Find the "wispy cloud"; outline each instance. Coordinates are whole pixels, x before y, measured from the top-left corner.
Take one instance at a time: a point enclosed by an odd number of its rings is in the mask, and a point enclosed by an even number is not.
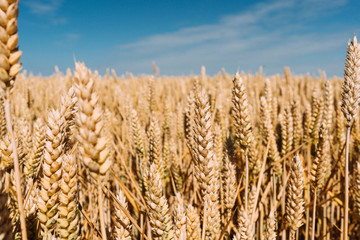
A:
[[[63,0],[29,0],[25,2],[24,1],[24,5],[28,7],[31,13],[37,15],[51,15],[55,13],[61,7],[63,3]]]
[[[67,23],[67,19],[59,15],[58,13],[62,6],[63,6],[64,0],[28,0],[23,2],[24,6],[28,9],[30,13],[37,17],[45,18],[47,19],[46,23],[50,23],[53,25],[57,25]]]
[[[54,45],[60,47],[65,47],[63,46],[70,47],[74,47],[74,45],[76,45],[78,41],[81,37],[81,34],[75,33],[65,33],[65,34],[60,35],[58,40],[53,42]]]
[[[294,64],[294,58],[311,58],[306,62],[298,63],[297,68],[302,70],[309,66],[309,71],[315,70],[314,59],[313,55],[323,53],[343,46],[349,29],[344,29],[329,31],[321,31],[314,26],[318,18],[335,15],[339,8],[347,4],[347,0],[279,0],[257,4],[244,11],[234,15],[223,16],[216,24],[203,25],[185,28],[173,32],[149,36],[132,43],[120,45],[115,48],[119,55],[114,56],[124,60],[116,61],[111,59],[113,67],[137,72],[149,69],[153,60],[167,73],[180,74],[198,70],[202,64],[217,71],[222,67],[228,67],[234,70],[240,66],[242,69],[255,68],[263,64],[269,73],[277,72],[281,66]],[[325,66],[319,63],[319,67]]]
[[[66,39],[70,41],[74,41],[79,39],[81,36],[80,34],[76,33],[68,33],[66,34],[65,35]]]

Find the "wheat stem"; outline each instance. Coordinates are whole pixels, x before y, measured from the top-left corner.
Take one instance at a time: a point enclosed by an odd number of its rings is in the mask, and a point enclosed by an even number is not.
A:
[[[316,194],[317,189],[315,189],[314,193],[313,208],[312,224],[312,231],[311,240],[314,240],[315,238],[315,232],[316,216],[316,206],[317,196],[317,192]]]
[[[345,157],[345,193],[344,212],[344,233],[343,231],[344,240],[347,240],[348,236],[348,230],[349,218],[348,213],[349,209],[349,148],[350,138],[351,128],[347,126],[346,137]]]
[[[100,222],[102,238],[103,240],[107,240],[106,228],[105,223],[104,215],[103,198],[103,194],[101,186],[101,182],[100,178],[97,179],[98,189],[98,196],[99,212]]]
[[[4,103],[5,110],[5,114],[7,126],[7,130],[11,137],[11,144],[13,152],[14,160],[15,179],[16,185],[16,191],[19,210],[22,236],[23,240],[27,240],[27,234],[26,225],[25,214],[24,210],[22,193],[21,188],[21,176],[19,162],[16,144],[12,126],[10,108],[10,89],[6,88],[6,97]]]

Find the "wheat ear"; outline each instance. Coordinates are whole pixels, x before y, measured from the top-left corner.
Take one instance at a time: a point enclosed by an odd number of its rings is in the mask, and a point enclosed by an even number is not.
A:
[[[226,157],[224,159],[224,166],[222,178],[223,182],[223,202],[225,209],[225,219],[228,221],[230,218],[232,209],[234,206],[236,198],[236,169],[235,165],[231,163],[229,158],[227,154],[226,153]]]
[[[358,215],[360,215],[360,162],[358,162],[360,161],[356,162],[356,169],[354,181],[354,188],[355,200],[355,204],[357,211]]]
[[[25,175],[29,180],[27,184],[27,190],[32,186],[31,192],[28,192],[29,195],[28,200],[25,204],[25,209],[27,217],[26,222],[27,220],[28,233],[30,239],[35,238],[37,231],[37,225],[38,223],[36,214],[37,196],[38,181],[35,181],[36,174],[38,173],[41,161],[42,161],[44,153],[45,139],[45,126],[42,120],[39,118],[35,121],[33,133],[32,139],[33,138],[32,142],[34,143],[31,150],[30,155],[25,163],[24,170]]]
[[[316,156],[313,162],[313,167],[311,172],[312,180],[313,184],[312,184],[315,191],[320,192],[322,191],[325,184],[328,176],[331,169],[331,166],[329,166],[329,150],[330,152],[329,143],[328,139],[329,141],[328,130],[326,126],[328,124],[324,122],[321,126],[320,128],[319,137],[319,141],[317,145]]]
[[[345,188],[344,217],[344,233],[343,231],[344,240],[347,240],[348,236],[348,228],[349,222],[348,218],[349,196],[349,150],[350,138],[351,126],[358,112],[360,99],[360,45],[358,44],[356,36],[354,36],[353,40],[348,44],[346,61],[345,66],[344,82],[343,83],[342,102],[341,109],[345,117],[347,130],[346,133],[345,161]]]
[[[38,183],[36,180],[34,183],[34,179],[31,178],[27,181],[26,186],[27,192],[26,194],[28,195],[27,199],[29,199],[25,203],[26,223],[27,223],[28,237],[31,239],[35,239],[37,235],[38,231],[37,230],[38,221],[37,216],[37,200],[38,196],[37,195]]]
[[[289,152],[292,150],[293,144],[293,120],[290,106],[288,105],[285,109],[282,117],[281,130],[281,155],[284,156]]]
[[[222,164],[224,156],[224,150],[223,141],[222,130],[219,124],[217,122],[214,127],[214,150],[216,159],[216,163],[219,170],[219,172],[221,172],[223,167]]]
[[[4,173],[1,169],[0,174],[1,178],[0,179],[0,239],[2,240],[11,239],[13,238],[11,221],[10,216],[10,212],[7,206],[8,199],[8,195],[5,190],[4,175]]]
[[[145,191],[144,186],[144,169],[144,165],[147,169],[149,164],[149,163],[144,161],[148,160],[146,147],[145,143],[146,141],[146,137],[145,132],[140,123],[135,109],[133,109],[132,108],[130,122],[131,120],[131,129],[133,140],[133,142],[137,157],[136,159],[137,175],[140,189],[144,192]]]
[[[18,10],[19,0],[8,0],[6,1],[1,1],[0,10],[0,81],[1,89],[5,94],[4,108],[5,112],[6,124],[8,134],[10,135],[12,140],[11,144],[14,154],[14,163],[16,191],[19,210],[22,236],[23,239],[27,239],[26,221],[25,216],[23,202],[23,197],[21,191],[21,176],[19,160],[13,130],[10,107],[10,92],[15,82],[16,76],[21,70],[21,65],[19,62],[22,52],[18,50],[18,35],[17,20],[19,12]]]
[[[25,162],[24,171],[25,175],[29,178],[34,178],[38,170],[43,154],[45,143],[45,130],[43,121],[39,118],[35,122],[34,126],[33,143],[33,148],[28,159],[29,160]]]
[[[249,213],[251,219],[254,219],[254,222],[256,222],[256,220],[258,217],[258,212],[255,210],[257,210],[256,193],[257,189],[255,184],[252,184],[250,188],[250,190],[248,200],[248,206],[247,212]],[[252,216],[250,215],[250,214],[254,213],[256,215]]]
[[[271,122],[272,121],[273,121],[276,119],[272,116],[276,115],[277,117],[277,114],[273,112],[277,112],[273,109],[274,104],[274,100],[273,93],[271,86],[271,82],[269,78],[266,78],[265,83],[264,92],[264,96],[266,103],[267,107],[267,111],[269,112]]]
[[[254,240],[254,234],[253,236],[254,228],[254,227],[250,221],[250,218],[247,211],[244,207],[243,205],[242,205],[239,211],[238,220],[239,227],[238,228],[238,234],[236,235],[236,239],[239,240]]]
[[[108,147],[108,137],[104,129],[104,124],[102,120],[103,111],[98,104],[98,98],[94,91],[94,77],[86,67],[84,63],[75,63],[75,70],[74,77],[76,85],[75,92],[78,99],[78,112],[77,122],[79,130],[78,139],[80,143],[80,151],[84,165],[88,168],[93,179],[97,181],[100,223],[101,227],[102,239],[107,240],[105,221],[104,216],[103,195],[101,183],[105,178],[112,163],[110,156],[110,150]]]
[[[60,112],[62,116],[63,116],[65,120],[64,131],[64,135],[65,135],[63,139],[64,141],[64,153],[66,153],[73,147],[75,140],[74,136],[75,118],[77,111],[77,99],[75,95],[74,89],[75,88],[71,87],[66,95],[62,97],[61,102]]]
[[[250,171],[254,170],[256,173],[259,169],[256,165],[257,162],[255,156],[255,145],[250,118],[249,109],[249,104],[247,98],[247,94],[244,82],[237,72],[233,81],[232,99],[234,123],[236,139],[237,143],[242,151],[246,153],[248,157]]]
[[[321,125],[320,129],[318,145],[317,144],[316,158],[314,159],[313,166],[311,173],[313,184],[312,184],[314,192],[313,207],[313,212],[312,233],[312,240],[314,240],[315,236],[316,209],[317,199],[318,192],[321,192],[324,186],[328,176],[331,169],[330,163],[328,159],[329,149],[327,122],[325,122]]]
[[[286,205],[286,220],[290,228],[290,240],[295,239],[295,233],[298,228],[302,226],[302,220],[304,213],[304,181],[304,171],[301,159],[298,154],[293,159],[291,167],[289,183],[287,189],[286,196],[287,194]]]
[[[84,164],[89,168],[91,176],[95,179],[99,178],[103,179],[111,165],[111,161],[108,157],[109,152],[107,148],[107,138],[103,133],[103,129],[104,125],[102,119],[101,119],[103,112],[98,104],[98,98],[94,91],[94,79],[90,72],[83,63],[76,63],[76,69],[74,75],[76,86],[75,91],[78,98],[79,115],[77,119],[77,123],[79,128],[79,132],[78,139],[80,143],[80,151]]]
[[[345,69],[344,80],[342,88],[343,92],[342,93],[342,110],[346,119],[346,126],[347,128],[351,127],[352,123],[358,112],[360,97],[360,87],[359,83],[360,79],[360,47],[357,41],[356,35],[353,39],[348,45],[346,61],[345,65]]]
[[[174,179],[176,190],[179,192],[181,192],[183,188],[183,185],[184,181],[181,166],[180,167],[181,162],[176,155],[175,145],[174,141],[172,141],[171,154],[172,157],[171,173]]]
[[[13,161],[14,155],[13,151],[11,147],[11,141],[12,141],[9,135],[6,135],[0,142],[0,152],[1,156],[0,169],[5,170],[9,170],[13,168],[14,167],[14,163]]]
[[[190,150],[191,152],[194,147],[194,131],[193,133],[194,125],[194,115],[195,103],[195,99],[194,92],[192,91],[190,91],[188,96],[187,99],[187,103],[184,112],[184,130],[187,147],[189,148],[189,152]]]
[[[10,0],[6,1],[1,1],[0,10],[0,47],[1,51],[0,58],[0,77],[1,87],[4,91],[9,88],[12,88],[14,84],[16,75],[20,72],[21,68],[21,64],[19,62],[22,52],[18,50],[18,37],[17,18],[19,13],[18,8],[19,0]]]
[[[124,213],[122,210],[115,207],[114,212],[115,217],[114,228],[114,236],[116,240],[130,240],[131,238],[132,226],[129,219]],[[119,192],[116,197],[121,205],[126,209],[128,208],[128,204],[125,196],[123,192],[124,191],[119,190]]]
[[[131,114],[131,128],[133,139],[134,146],[137,154],[141,159],[147,154],[146,151],[146,144],[145,146],[146,138],[145,140],[146,136],[145,133],[139,121],[136,110],[134,109],[132,109]]]
[[[304,141],[306,142],[310,140],[310,135],[311,129],[310,131],[311,126],[311,122],[312,118],[311,119],[312,113],[312,109],[310,104],[306,102],[305,105],[304,119],[303,124],[303,129]]]
[[[80,239],[80,235],[79,214],[77,206],[78,202],[78,186],[77,171],[76,160],[74,155],[64,155],[62,165],[62,175],[60,183],[59,203],[58,214],[59,214],[58,221],[58,232],[61,239]]]
[[[265,135],[264,140],[264,144],[266,147],[269,143],[269,148],[268,157],[271,161],[271,162],[276,164],[272,166],[275,168],[275,172],[277,176],[281,176],[282,172],[282,165],[278,163],[277,163],[280,159],[280,154],[277,146],[274,129],[273,128],[270,111],[271,107],[269,107],[267,99],[265,97],[261,97],[260,100],[261,117],[261,121],[263,125],[263,130]]]
[[[42,167],[42,173],[38,199],[37,201],[38,215],[42,234],[51,234],[55,227],[58,215],[59,199],[61,173],[61,169],[63,153],[63,149],[64,147],[62,143],[63,134],[62,132],[64,121],[59,112],[60,111],[53,110],[49,114],[46,132],[46,139],[44,155],[44,159]]]
[[[330,130],[333,124],[332,121],[333,121],[334,105],[334,97],[333,88],[331,84],[330,80],[326,80],[324,86],[324,100],[325,104],[324,109],[324,121],[326,124],[327,129],[329,129]]]
[[[208,165],[208,167],[212,173],[206,189],[206,192],[204,196],[204,216],[203,216],[205,224],[204,228],[205,232],[206,239],[217,239],[220,235],[221,230],[220,229],[220,216],[219,193],[219,185],[218,176],[216,172],[217,164],[213,159]]]
[[[266,235],[266,240],[276,240],[277,236],[277,226],[276,211],[271,210],[269,214],[266,223],[266,230],[265,237]]]
[[[316,91],[314,91],[312,96],[311,109],[312,113],[311,114],[311,120],[310,124],[309,133],[310,137],[316,142],[321,124],[322,117],[324,104],[323,99],[315,95],[317,94]]]
[[[148,81],[148,98],[149,110],[151,114],[156,108],[156,98],[155,94],[156,94],[154,90],[154,77],[150,77]]]
[[[31,132],[30,129],[29,123],[25,119],[21,119],[17,124],[20,128],[18,132],[16,135],[18,139],[19,159],[22,166],[25,163],[29,160],[33,145]]]
[[[168,202],[166,198],[162,192],[161,177],[161,173],[159,169],[157,169],[155,163],[151,164],[149,172],[147,173],[149,181],[149,188],[146,192],[147,203],[149,210],[150,223],[152,230],[154,240],[155,239],[171,239],[174,237],[173,226],[168,206]]]
[[[4,101],[5,101],[3,96],[0,96],[0,139],[4,138],[7,133],[6,123],[5,112],[4,105]]]
[[[341,109],[341,103],[338,103],[336,106],[336,111],[335,109],[336,115],[336,133],[335,137],[340,146],[344,146],[346,142],[346,121]]]
[[[206,93],[203,89],[198,95],[196,99],[195,115],[194,138],[194,155],[196,162],[197,173],[196,175],[200,183],[201,193],[202,198],[206,193],[209,182],[213,176],[214,172],[209,167],[209,163],[213,161],[214,157],[214,147],[211,117],[210,106]]]
[[[196,240],[201,239],[201,230],[200,219],[199,215],[196,210],[191,204],[190,206],[188,206],[186,213],[186,238],[190,240]]]
[[[180,193],[177,193],[175,197],[175,200],[173,212],[174,219],[175,233],[175,239],[179,240],[183,240],[186,239],[186,212],[184,206],[183,200]]]
[[[162,154],[162,147],[161,132],[158,121],[153,117],[152,117],[150,121],[150,125],[148,133],[149,145],[149,158],[150,162],[155,164],[156,167],[161,174],[162,183],[161,187],[164,187],[165,183],[165,165],[164,160]]]
[[[300,112],[300,106],[299,101],[298,99],[294,99],[291,104],[291,111],[293,122],[293,149],[297,148],[301,143],[303,130],[302,125],[302,116]]]

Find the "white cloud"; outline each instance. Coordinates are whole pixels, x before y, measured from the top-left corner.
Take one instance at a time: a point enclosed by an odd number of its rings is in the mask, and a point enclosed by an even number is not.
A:
[[[63,0],[29,0],[25,2],[24,1],[24,5],[28,7],[31,13],[37,15],[53,15],[62,5],[63,4]]]
[[[71,41],[78,40],[81,36],[80,34],[76,33],[67,33],[66,35],[65,33],[65,38],[66,36],[67,40]]]
[[[149,36],[132,43],[117,46],[117,59],[123,59],[105,63],[117,69],[136,72],[151,71],[151,62],[155,60],[161,72],[177,74],[198,71],[203,64],[208,68],[216,68],[211,72],[215,72],[224,67],[230,67],[229,71],[233,71],[240,66],[244,71],[248,68],[257,68],[261,65],[265,66],[264,70],[273,73],[285,66],[294,62],[294,58],[310,58],[295,67],[302,71],[308,66],[311,72],[314,68],[314,54],[321,54],[339,48],[346,48],[346,42],[350,29],[343,29],[330,31],[314,31],[313,25],[319,17],[332,15],[337,12],[338,8],[346,4],[347,0],[280,0],[275,1],[257,4],[239,14],[224,16],[215,24],[203,25],[185,28],[172,32]],[[335,59],[329,59],[333,65]],[[337,73],[338,69],[330,69]],[[319,63],[319,67],[325,64]]]

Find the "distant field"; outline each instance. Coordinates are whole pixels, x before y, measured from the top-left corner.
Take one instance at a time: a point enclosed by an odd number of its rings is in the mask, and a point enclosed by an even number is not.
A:
[[[263,76],[261,70],[255,74],[230,74],[222,72],[215,76],[207,76],[203,67],[201,76],[182,77],[124,76],[109,75],[101,76],[89,70],[81,63],[76,63],[76,68],[64,74],[59,72],[47,78],[28,75],[24,72],[18,76],[12,95],[14,128],[24,182],[23,191],[28,200],[25,205],[28,233],[42,235],[46,232],[63,235],[74,234],[88,240],[101,235],[99,193],[103,191],[101,197],[105,231],[110,239],[136,238],[179,239],[217,239],[221,236],[227,239],[271,239],[287,234],[287,238],[297,232],[300,239],[312,233],[313,202],[316,194],[316,239],[326,236],[339,239],[343,212],[346,122],[340,105],[343,79],[292,75],[287,67],[282,75]],[[350,233],[355,239],[360,200],[357,188],[360,177],[357,173],[359,148],[359,120],[352,125],[351,145]],[[10,195],[8,202],[10,217],[14,217],[17,211],[12,165],[8,162],[10,138],[6,131],[4,115],[1,115],[2,137],[1,146],[3,177],[3,185]]]

